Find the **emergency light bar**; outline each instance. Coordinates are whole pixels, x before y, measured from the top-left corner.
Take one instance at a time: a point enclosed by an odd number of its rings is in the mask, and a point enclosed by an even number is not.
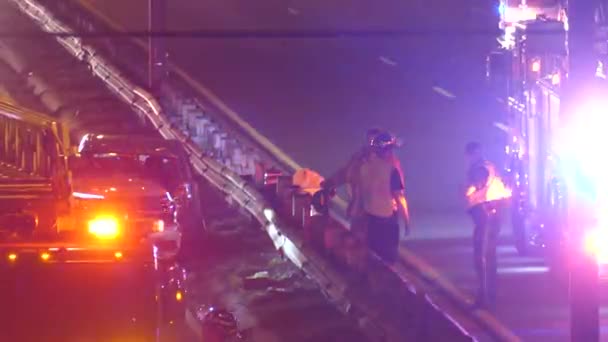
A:
[[[121,262],[127,260],[126,255],[131,255],[120,249],[68,248],[52,248],[9,248],[0,252],[3,257],[0,263],[11,266],[17,266],[37,264],[73,264],[112,263]]]

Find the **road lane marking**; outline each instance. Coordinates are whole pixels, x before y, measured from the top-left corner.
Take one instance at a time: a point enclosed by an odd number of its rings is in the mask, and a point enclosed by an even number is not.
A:
[[[493,125],[495,127],[502,131],[506,132],[504,133],[509,133],[510,129],[509,126],[501,122],[494,122]]]
[[[403,245],[399,246],[399,254],[401,259],[407,266],[412,267],[414,271],[422,276],[425,281],[437,287],[440,291],[460,304],[461,308],[465,310],[469,310],[474,301],[473,297],[461,289],[457,287],[445,276],[427,262]],[[517,342],[522,341],[508,327],[493,314],[483,309],[477,309],[470,314],[492,335],[502,341],[509,341]]]
[[[549,273],[549,267],[545,266],[534,266],[520,266],[500,267],[497,269],[497,273],[503,275],[513,275],[532,274]]]
[[[298,15],[300,12],[296,9],[292,7],[289,7],[288,9],[288,13],[292,15]]]
[[[397,65],[397,62],[396,62],[389,58],[384,56],[380,56],[379,59],[382,63],[387,64],[385,65],[393,66],[393,67]]]
[[[231,108],[224,102],[212,91],[193,78],[183,69],[174,63],[170,62],[170,68],[188,84],[202,95],[206,97],[211,103],[222,111],[242,129],[250,135],[253,139],[281,162],[294,170],[302,169],[302,166],[289,156],[276,145],[263,135],[247,122],[236,111]],[[87,10],[115,30],[122,32],[126,31],[123,26],[96,8],[90,0],[79,0],[79,3]],[[148,47],[144,39],[132,36],[131,40],[141,47],[148,51]]]
[[[435,85],[432,89],[437,93],[445,97],[452,99],[456,98],[456,96],[450,92],[440,87],[436,86]]]

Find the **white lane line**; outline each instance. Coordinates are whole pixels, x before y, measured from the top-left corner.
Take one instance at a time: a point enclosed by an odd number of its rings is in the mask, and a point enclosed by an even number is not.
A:
[[[520,266],[518,267],[515,266],[511,267],[498,267],[497,273],[502,275],[509,274],[507,275],[522,274],[532,274],[545,273],[549,272],[549,268],[546,266]]]
[[[505,124],[500,122],[495,122],[494,121],[493,126],[507,133],[509,133],[510,130],[508,125]]]
[[[437,93],[448,98],[452,98],[450,99],[456,98],[456,96],[450,92],[440,87],[436,86],[435,85],[432,89]]]
[[[296,9],[292,7],[289,7],[288,9],[288,13],[292,15],[298,15],[300,13],[299,10]]]
[[[396,62],[389,58],[384,56],[380,56],[379,59],[382,63],[387,64],[385,65],[393,66],[393,67],[397,65],[397,62]]]

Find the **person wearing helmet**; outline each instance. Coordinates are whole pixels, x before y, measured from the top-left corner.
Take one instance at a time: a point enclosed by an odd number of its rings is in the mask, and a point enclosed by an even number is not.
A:
[[[357,203],[354,196],[358,182],[359,170],[360,166],[364,163],[372,152],[372,140],[383,131],[378,128],[371,128],[366,131],[365,142],[351,157],[346,164],[330,177],[325,180],[322,184],[322,188],[334,191],[341,186],[346,185],[346,192],[348,204],[346,210],[347,216],[351,221],[350,226],[351,230],[359,240],[365,243],[367,237],[366,229],[366,225],[361,214],[360,206]]]
[[[396,261],[398,255],[399,237],[399,217],[403,220],[407,232],[409,228],[409,215],[407,202],[404,193],[404,186],[400,170],[396,167],[394,149],[398,145],[395,137],[388,133],[381,133],[372,140],[370,155],[360,167],[355,195],[355,200],[360,207],[367,226],[367,239],[369,248],[385,261],[391,263]]]
[[[369,155],[371,151],[371,145],[374,138],[383,131],[378,128],[371,128],[367,130],[365,144],[354,153],[348,161],[347,164],[342,167],[336,172],[325,180],[322,185],[326,188],[337,188],[343,185],[347,185],[347,191],[349,192],[349,196],[352,196],[352,189],[356,180],[354,179],[357,173],[357,169],[361,164]]]
[[[477,142],[471,142],[466,145],[465,154],[469,161],[469,168],[467,174],[467,189],[466,194],[467,210],[474,223],[473,243],[475,268],[479,281],[479,288],[477,296],[476,305],[494,307],[496,298],[497,269],[496,246],[500,228],[499,211],[502,201],[510,196],[510,192],[498,176],[495,166],[483,157],[481,144]]]

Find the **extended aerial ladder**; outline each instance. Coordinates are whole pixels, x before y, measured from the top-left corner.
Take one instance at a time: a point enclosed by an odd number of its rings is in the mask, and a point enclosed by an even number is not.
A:
[[[533,20],[516,23],[510,31],[505,30],[505,37],[513,39],[499,39],[502,48],[490,55],[488,70],[497,71],[499,97],[508,103],[510,141],[507,147],[515,195],[512,208],[514,231],[520,230],[520,245],[524,246],[526,231],[535,229],[535,245],[548,250],[549,261],[555,269],[564,271],[569,278],[571,340],[599,341],[599,299],[598,274],[605,273],[608,259],[608,231],[606,227],[606,164],[603,139],[608,131],[606,124],[606,92],[608,88],[605,69],[608,49],[606,10],[608,4],[607,0],[568,0],[565,15],[555,20],[539,17]]]

